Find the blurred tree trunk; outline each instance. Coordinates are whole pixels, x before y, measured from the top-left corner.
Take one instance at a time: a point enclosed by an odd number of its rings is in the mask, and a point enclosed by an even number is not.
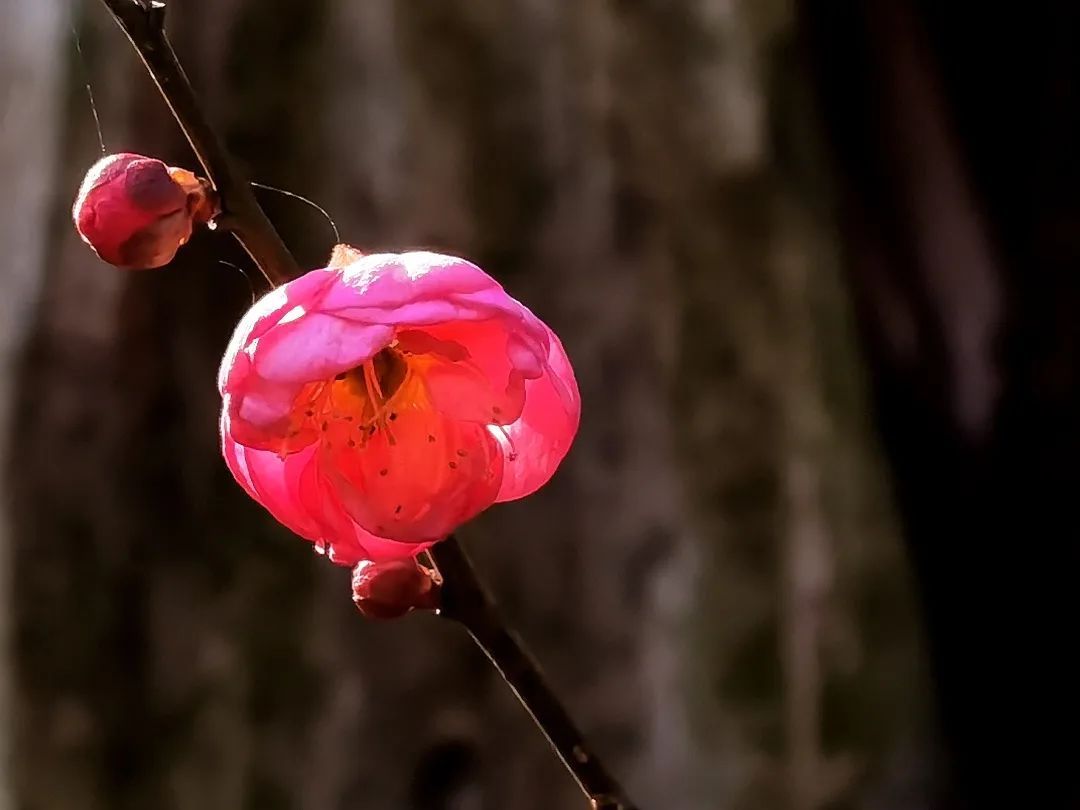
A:
[[[1075,576],[1080,558],[1074,505],[1080,480],[1080,284],[1077,276],[1080,164],[1076,161],[1080,10],[1074,2],[1036,2],[1018,13],[980,8],[976,34],[969,10],[953,4],[893,0],[872,7],[856,3],[808,3],[804,17],[842,186],[851,278],[873,373],[878,419],[895,474],[898,497],[928,630],[942,726],[953,766],[951,791],[940,797],[941,807],[1080,807],[1080,784],[1075,777],[1076,742],[1063,742],[1080,721],[1080,676],[1072,641],[1076,636]]]
[[[867,431],[828,219],[815,210],[823,194],[799,69],[791,57],[792,15],[782,4],[492,0],[313,2],[268,7],[253,0],[194,0],[171,8],[170,34],[211,115],[256,179],[316,198],[333,212],[346,240],[368,250],[431,247],[474,257],[561,333],[578,370],[586,405],[580,440],[561,475],[533,499],[495,509],[464,531],[495,591],[576,715],[643,806],[671,810],[882,806],[891,783],[920,773],[903,755],[917,730],[918,680],[900,565]],[[45,293],[17,381],[19,398],[8,460],[15,525],[16,786],[22,804],[42,810],[117,808],[366,810],[578,807],[580,798],[504,686],[462,635],[428,617],[372,626],[353,615],[346,578],[277,526],[232,483],[217,454],[214,370],[227,337],[258,283],[238,250],[220,236],[201,234],[168,271],[121,274],[99,264],[71,233],[65,209],[97,147],[80,82],[71,80],[63,110],[65,138],[45,256]],[[192,160],[136,59],[96,2],[84,4],[83,43],[110,150],[134,149],[186,166]],[[333,235],[317,213],[285,197],[265,195],[268,210],[305,267],[324,262]]]
[[[44,238],[49,226],[56,169],[62,98],[62,61],[55,56],[63,47],[66,17],[61,1],[51,0],[28,4],[12,0],[1,0],[0,13],[0,98],[7,109],[0,113],[0,175],[4,180],[7,204],[0,222],[0,244],[3,248],[4,268],[0,275],[0,462],[7,456],[13,393],[11,384],[18,354],[25,340],[38,291],[43,262]],[[10,740],[13,727],[12,692],[10,673],[10,614],[12,574],[9,555],[13,539],[9,496],[10,478],[20,471],[0,468],[0,810],[15,807],[11,794],[13,753]]]

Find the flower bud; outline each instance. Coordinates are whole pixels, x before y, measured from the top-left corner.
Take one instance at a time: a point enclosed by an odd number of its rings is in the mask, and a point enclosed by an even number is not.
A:
[[[183,169],[167,166],[160,160],[129,153],[122,153],[104,157],[89,170],[81,186],[72,211],[74,223],[82,239],[105,261],[116,266],[129,269],[161,267],[171,261],[180,247],[188,241],[195,225],[206,224],[218,211],[216,194],[208,182]]]
[[[366,618],[381,619],[399,618],[414,609],[428,609],[433,610],[437,608],[439,591],[431,573],[420,567],[413,558],[378,562],[364,561],[355,566],[352,577],[353,602]]]

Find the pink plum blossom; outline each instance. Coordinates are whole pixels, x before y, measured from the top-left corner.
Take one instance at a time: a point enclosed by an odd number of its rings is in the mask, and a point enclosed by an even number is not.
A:
[[[342,565],[408,558],[441,539],[492,504],[525,497],[547,483],[568,451],[579,425],[580,399],[573,371],[557,335],[478,267],[463,259],[427,252],[364,255],[340,246],[331,267],[312,271],[269,293],[248,312],[236,328],[219,372],[219,389],[224,401],[220,425],[224,458],[239,483],[279,521]]]

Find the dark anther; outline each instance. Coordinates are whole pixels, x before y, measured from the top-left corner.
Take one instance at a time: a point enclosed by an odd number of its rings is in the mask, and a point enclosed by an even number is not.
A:
[[[387,468],[383,468],[379,471],[379,475],[384,477],[388,475],[388,471],[389,472]]]
[[[448,465],[450,469],[457,469],[457,463],[453,461],[450,461]]]
[[[397,515],[401,513],[403,507],[400,504],[395,507],[395,512],[394,510],[395,515]]]
[[[397,413],[395,412],[391,412],[388,417],[389,421],[393,421],[397,419]]]
[[[460,457],[465,458],[468,454],[466,450],[462,449],[457,449],[456,454]]]

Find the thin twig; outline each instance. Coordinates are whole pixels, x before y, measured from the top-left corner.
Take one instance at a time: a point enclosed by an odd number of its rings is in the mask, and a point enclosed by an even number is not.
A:
[[[433,546],[430,552],[443,579],[440,614],[463,625],[495,666],[546,737],[554,750],[592,804],[593,810],[635,810],[635,806],[586,741],[568,713],[547,683],[537,664],[506,625],[457,540],[453,536]]]
[[[276,286],[300,275],[301,270],[256,200],[249,184],[228,154],[200,108],[192,88],[165,34],[165,3],[155,0],[145,3],[134,0],[102,0],[133,45],[156,84],[212,184],[220,195],[222,212],[215,221],[218,227],[233,233],[271,285]]]

